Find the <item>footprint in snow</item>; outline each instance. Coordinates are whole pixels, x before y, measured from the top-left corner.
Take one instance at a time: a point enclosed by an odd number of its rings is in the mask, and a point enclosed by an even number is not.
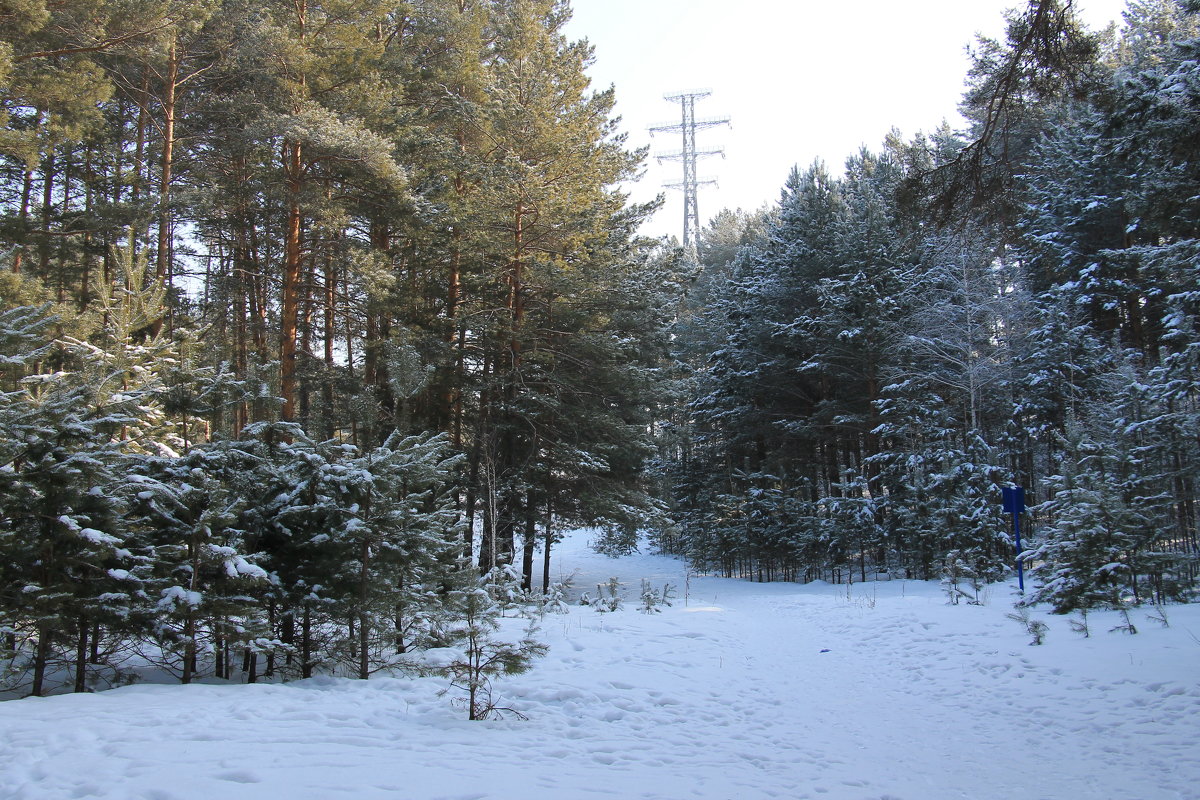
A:
[[[219,774],[215,776],[218,779],[232,782],[248,784],[261,782],[262,779],[258,776],[251,772],[242,770],[236,770]]]

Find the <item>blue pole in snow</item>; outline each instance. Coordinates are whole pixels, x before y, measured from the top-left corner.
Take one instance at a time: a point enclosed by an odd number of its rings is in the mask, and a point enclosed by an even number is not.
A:
[[[1019,584],[1019,589],[1023,595],[1024,590],[1023,573],[1023,562],[1021,558],[1022,549],[1020,540],[1019,515],[1024,509],[1024,488],[1019,487],[1003,487],[1002,491],[1004,511],[1012,513]]]
[[[1019,588],[1022,595],[1024,591],[1023,572],[1023,561],[1021,557],[1022,548],[1021,544],[1019,522],[1019,512],[1013,512],[1013,524],[1016,547]]]

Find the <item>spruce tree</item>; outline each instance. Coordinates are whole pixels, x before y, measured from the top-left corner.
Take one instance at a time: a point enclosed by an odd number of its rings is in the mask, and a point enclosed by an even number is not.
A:
[[[3,395],[5,470],[0,471],[0,545],[6,577],[5,625],[18,639],[31,673],[30,694],[41,695],[49,688],[50,670],[65,653],[73,653],[76,691],[84,691],[89,639],[98,624],[120,627],[140,587],[127,579],[135,557],[128,547],[120,500],[111,492],[120,458],[119,431],[140,421],[139,405],[145,394],[136,387],[118,394],[103,391],[119,377],[89,347],[55,345],[45,336],[52,321],[36,309],[18,308],[4,314],[4,345],[14,348],[5,354],[9,385]]]

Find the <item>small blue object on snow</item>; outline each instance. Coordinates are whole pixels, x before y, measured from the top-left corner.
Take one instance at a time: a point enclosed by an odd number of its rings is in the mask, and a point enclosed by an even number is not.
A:
[[[820,653],[827,653],[832,651],[829,649],[822,649],[821,648]]]

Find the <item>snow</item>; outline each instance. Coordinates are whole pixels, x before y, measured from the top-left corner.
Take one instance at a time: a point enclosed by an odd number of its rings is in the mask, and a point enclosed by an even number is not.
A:
[[[373,677],[368,681],[323,677],[282,685],[139,685],[98,693],[0,703],[0,798],[23,800],[83,797],[191,800],[285,797],[306,799],[505,800],[803,798],[860,800],[1200,798],[1200,606],[1168,607],[1169,628],[1152,625],[1136,612],[1138,635],[1107,632],[1121,621],[1115,614],[1092,613],[1090,639],[1071,632],[1066,618],[1033,613],[1050,626],[1044,646],[1030,646],[1025,630],[1010,618],[1012,587],[991,586],[984,606],[948,605],[936,584],[899,580],[850,586],[773,584],[687,575],[678,560],[645,555],[613,560],[586,551],[586,534],[575,534],[555,552],[554,579],[576,570],[575,595],[618,576],[626,592],[624,609],[606,614],[573,605],[567,615],[547,615],[540,634],[552,650],[530,673],[498,682],[499,701],[529,718],[470,723],[440,692],[444,679]],[[675,604],[658,615],[638,613],[641,579],[675,586]],[[511,619],[511,633],[517,636],[524,621]]]
[[[103,532],[89,527],[78,529],[77,533],[80,537],[94,544],[115,544],[119,542],[119,539]]]
[[[172,586],[162,590],[160,599],[158,603],[159,606],[169,608],[177,605],[195,608],[200,606],[204,600],[201,593],[178,586]]]

